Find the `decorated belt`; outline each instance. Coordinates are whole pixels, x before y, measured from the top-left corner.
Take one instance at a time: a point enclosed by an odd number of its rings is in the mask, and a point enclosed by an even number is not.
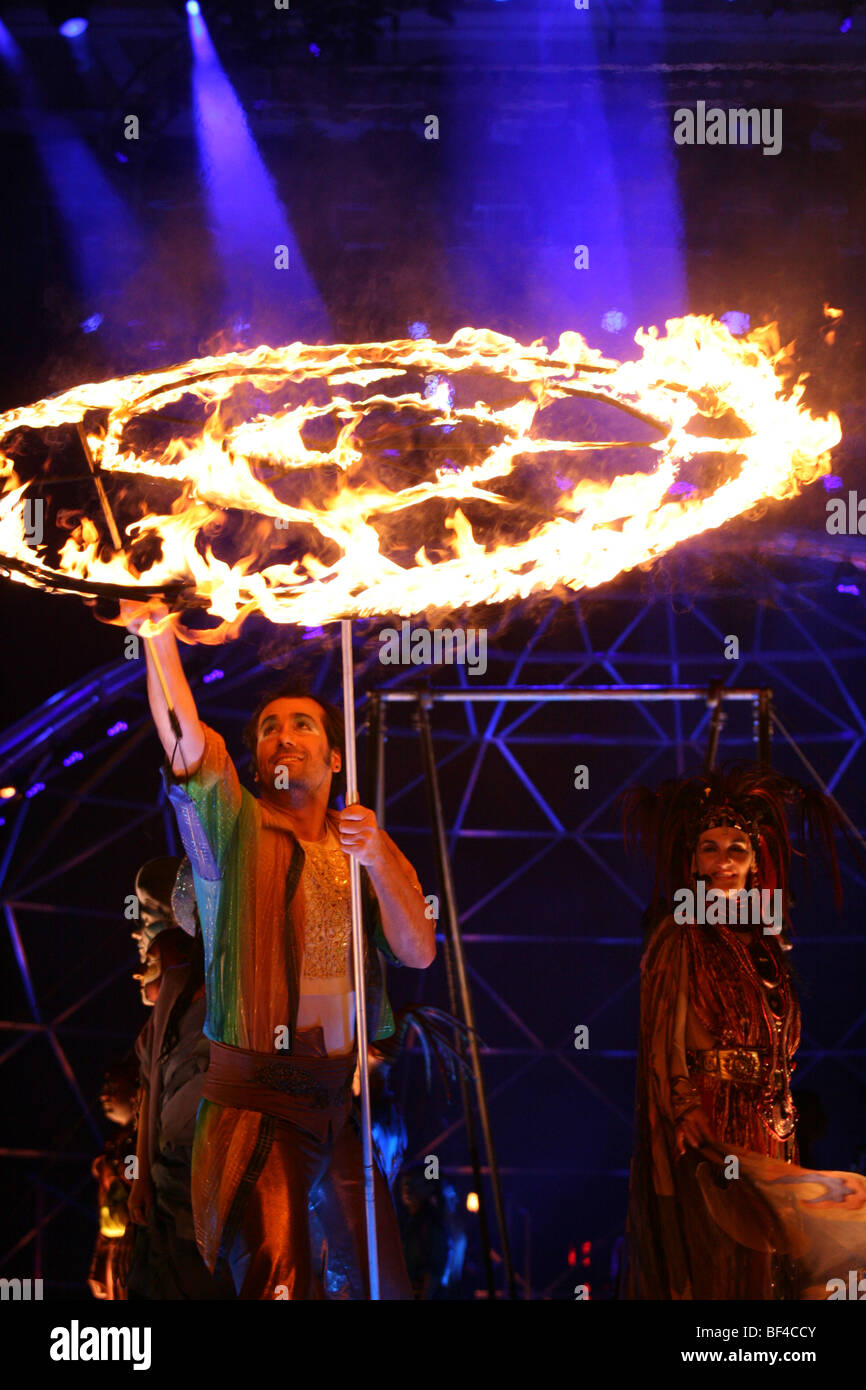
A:
[[[710,1076],[715,1076],[722,1080],[756,1084],[763,1080],[764,1064],[761,1053],[757,1049],[738,1048],[689,1051],[688,1058],[694,1069]]]
[[[355,1055],[272,1057],[266,1054],[239,1049],[211,1041],[209,1069],[205,1077],[203,1096],[224,1105],[259,1110],[279,1116],[284,1108],[279,1104],[278,1097],[305,1108],[321,1111],[343,1106],[350,1098],[355,1066]]]
[[[302,1065],[287,1059],[270,1061],[257,1069],[253,1074],[253,1079],[260,1084],[290,1096],[306,1100],[313,1108],[324,1109],[341,1105],[347,1100],[351,1092],[353,1074],[348,1075],[338,1086],[327,1086]]]

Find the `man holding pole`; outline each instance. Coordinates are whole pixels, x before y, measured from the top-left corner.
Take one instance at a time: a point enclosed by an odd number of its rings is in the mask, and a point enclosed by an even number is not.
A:
[[[356,804],[338,812],[328,807],[333,783],[342,770],[342,719],[337,709],[290,686],[262,698],[245,732],[259,797],[242,788],[222,737],[200,722],[170,626],[145,639],[149,705],[169,763],[164,775],[190,861],[205,948],[207,1010],[205,1032],[211,1041],[211,1060],[197,1121],[192,1173],[192,1197],[197,1241],[208,1268],[227,1263],[239,1297],[247,1299],[321,1299],[324,1273],[311,1250],[308,1210],[311,1191],[324,1187],[349,1236],[353,1259],[348,1281],[352,1297],[368,1298],[362,1144],[348,1118],[357,1053],[351,950],[350,855],[363,867],[364,971],[368,1041],[390,1036],[394,1027],[378,953],[415,968],[426,968],[435,956],[435,932],[416,873],[368,809]],[[374,1177],[380,1296],[387,1299],[411,1298],[395,1214],[386,1183],[377,1170]],[[133,632],[168,615],[154,605],[124,605],[122,617]]]

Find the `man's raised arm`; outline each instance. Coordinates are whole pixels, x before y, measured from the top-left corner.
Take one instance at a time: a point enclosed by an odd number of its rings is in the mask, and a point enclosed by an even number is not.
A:
[[[156,729],[174,774],[183,779],[197,771],[205,749],[205,736],[181,661],[175,636],[170,626],[151,638],[143,635],[139,631],[148,619],[155,624],[168,615],[167,607],[152,601],[148,606],[123,601],[121,605],[121,615],[129,631],[139,635],[145,650],[148,700]],[[178,724],[174,728],[169,703]],[[165,687],[159,677],[160,670]]]

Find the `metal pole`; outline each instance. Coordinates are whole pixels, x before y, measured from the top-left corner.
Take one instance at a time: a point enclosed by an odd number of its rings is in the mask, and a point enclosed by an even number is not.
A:
[[[349,856],[356,1023],[361,1099],[361,1120],[368,1262],[370,1299],[377,1302],[380,1298],[376,1223],[374,1166],[372,1141],[364,961],[364,941],[361,902],[360,866],[355,856]],[[345,743],[346,805],[356,804],[358,800],[351,619],[341,619],[342,670]]]
[[[474,1187],[478,1197],[479,1232],[488,1296],[491,1300],[495,1299],[496,1290],[495,1274],[491,1251],[490,1234],[481,1160],[476,1133],[475,1118],[464,1069],[459,1067],[458,1078]],[[456,920],[456,911],[452,914],[447,903],[446,872],[443,868],[444,838],[441,849],[436,830],[435,800],[431,786],[431,773],[428,760],[428,750],[421,730],[420,719],[416,711],[415,724],[419,731],[428,803],[434,838],[434,851],[437,858],[438,880],[441,894],[446,900],[446,912],[450,922]],[[451,946],[447,934],[442,938],[449,1008],[454,1017],[459,1017],[458,992]],[[462,1056],[465,1051],[465,1043],[460,1033],[455,1030],[453,1045]]]
[[[378,826],[384,827],[385,811],[385,770],[384,766],[385,714],[380,692],[376,691],[370,693],[368,704],[369,710],[368,720],[369,750],[366,779],[367,789],[367,804],[374,809]]]
[[[638,685],[606,686],[599,685],[569,688],[557,686],[489,687],[473,689],[447,689],[424,692],[429,705],[448,703],[504,702],[543,703],[624,702],[707,701],[707,686]],[[762,687],[724,688],[721,697],[726,701],[756,701],[766,688]],[[387,703],[416,703],[417,690],[403,688],[381,691],[381,699]]]
[[[497,1223],[501,1241],[503,1263],[509,1299],[517,1298],[498,1167],[494,1148],[475,1022],[474,1010],[462,946],[453,880],[449,856],[428,711],[428,697],[425,692],[417,692],[417,714],[441,889],[445,903],[464,1020],[470,1029],[468,1043],[476,1089],[479,1117],[486,1150]],[[479,1216],[484,1212],[483,1186],[478,1176]],[[489,1259],[489,1241],[482,1231],[486,1255]],[[467,1129],[469,1133],[469,1112],[467,1108]],[[473,1154],[473,1170],[477,1157]]]
[[[109,531],[114,549],[120,553],[123,549],[122,541],[99,473],[99,469],[90,449],[83,425],[79,422],[76,427],[82,447],[97,493]]]
[[[119,554],[123,554],[123,546],[120,534],[100,476],[98,466],[91,452],[83,425],[79,422],[77,429],[79,437],[97,493],[115,551]],[[174,709],[158,653],[150,639],[141,639],[149,642],[148,649],[154,669],[163,694],[170,726],[179,743],[182,738],[182,732],[177,715]]]
[[[35,1213],[34,1270],[34,1279],[42,1280],[43,1275],[43,1231],[45,1202],[44,1197],[44,1191],[41,1183],[37,1178],[36,1182]]]
[[[771,724],[771,699],[772,691],[768,688],[762,688],[759,693],[757,709],[758,735],[758,763],[763,768],[769,768],[770,764]]]
[[[707,705],[712,711],[710,718],[709,734],[704,766],[704,770],[708,772],[714,770],[721,730],[726,718],[722,708],[722,682],[715,681],[710,685],[707,695]]]

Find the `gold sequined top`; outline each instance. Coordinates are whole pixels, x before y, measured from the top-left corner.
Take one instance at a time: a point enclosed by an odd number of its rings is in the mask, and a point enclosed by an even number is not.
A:
[[[349,973],[349,951],[352,931],[348,861],[330,827],[326,839],[319,842],[301,842],[305,856],[303,875],[305,902],[303,975],[308,978],[322,978],[344,976]]]

